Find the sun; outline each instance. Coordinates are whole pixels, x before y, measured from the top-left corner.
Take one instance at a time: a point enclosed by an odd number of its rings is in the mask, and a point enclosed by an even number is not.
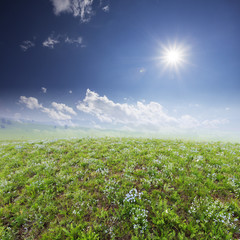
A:
[[[171,50],[169,51],[168,51],[165,57],[166,58],[166,62],[170,64],[176,64],[180,63],[182,59],[181,60],[181,55],[180,51],[176,50]]]
[[[160,59],[161,65],[162,63],[164,65],[164,69],[168,69],[177,71],[187,63],[186,59],[187,55],[188,49],[187,47],[176,43],[172,44],[174,45],[164,46],[162,44],[162,49]]]

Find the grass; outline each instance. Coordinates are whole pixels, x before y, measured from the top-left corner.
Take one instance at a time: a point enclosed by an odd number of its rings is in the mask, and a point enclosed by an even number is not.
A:
[[[0,144],[0,239],[132,239],[240,239],[240,144],[226,143],[206,143],[202,142],[150,139],[124,138],[84,138],[80,139],[29,142],[31,141]]]

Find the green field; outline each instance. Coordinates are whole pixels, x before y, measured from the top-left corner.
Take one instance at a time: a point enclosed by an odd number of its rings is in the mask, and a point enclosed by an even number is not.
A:
[[[202,142],[150,139],[124,138],[83,138],[79,139],[44,141],[33,142],[27,141],[0,143],[0,239],[167,239],[240,239],[240,144],[213,142]]]

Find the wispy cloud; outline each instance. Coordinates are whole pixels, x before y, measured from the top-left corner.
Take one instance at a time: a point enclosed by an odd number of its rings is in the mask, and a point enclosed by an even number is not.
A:
[[[71,13],[74,17],[80,17],[82,23],[83,22],[89,22],[94,13],[92,6],[93,4],[93,0],[50,0],[52,3],[54,7],[54,12],[57,16],[58,15],[65,12]]]
[[[57,37],[53,37],[53,35],[50,36],[41,44],[45,47],[47,47],[51,49],[54,49],[55,45],[59,43],[59,41]]]
[[[44,94],[47,92],[47,88],[43,87],[41,89]]]
[[[28,50],[30,48],[34,47],[35,45],[35,43],[29,40],[24,40],[26,41],[23,41],[21,45],[20,46],[20,47],[24,52]]]
[[[81,37],[75,38],[77,39],[66,37],[65,39],[65,43],[71,44],[75,44],[77,46],[84,46],[82,45],[83,41],[83,38]]]
[[[49,108],[45,107],[41,104],[39,104],[38,99],[33,97],[20,96],[19,103],[23,104],[28,108],[32,110],[36,109],[41,111],[42,112],[47,114],[49,118],[56,121],[60,124],[65,124],[67,120],[68,122],[66,123],[71,123],[69,120],[73,119],[71,115],[77,115],[75,111],[70,107],[62,103],[58,103],[54,102],[52,104],[53,108]]]
[[[54,36],[54,33],[53,33],[41,44],[45,47],[47,47],[51,49],[54,49],[55,45],[58,44],[62,43],[69,44],[75,44],[73,45],[78,46],[85,47],[85,45],[83,43],[83,38],[80,36],[79,36],[76,38],[72,38],[68,36],[64,35],[60,35]]]
[[[222,124],[226,124],[227,120],[218,119],[214,120],[207,120],[201,121],[189,115],[184,115],[178,118],[169,115],[166,110],[164,110],[163,106],[156,102],[151,102],[148,104],[142,102],[138,102],[134,105],[116,103],[109,99],[105,96],[100,96],[95,92],[87,89],[85,98],[77,104],[77,109],[81,111],[89,114],[95,117],[102,122],[114,124],[121,124],[132,127],[151,128],[164,129],[169,128],[188,129],[192,129],[201,127],[205,127],[214,128]]]

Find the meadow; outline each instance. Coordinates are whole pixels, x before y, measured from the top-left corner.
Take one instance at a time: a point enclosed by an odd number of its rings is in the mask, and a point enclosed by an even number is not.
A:
[[[236,143],[212,142],[201,142],[178,140],[165,140],[150,138],[119,138],[109,137],[99,138],[90,137],[78,139],[65,139],[42,141],[32,141],[0,142],[0,239],[92,239],[167,239],[240,239],[240,144]]]

